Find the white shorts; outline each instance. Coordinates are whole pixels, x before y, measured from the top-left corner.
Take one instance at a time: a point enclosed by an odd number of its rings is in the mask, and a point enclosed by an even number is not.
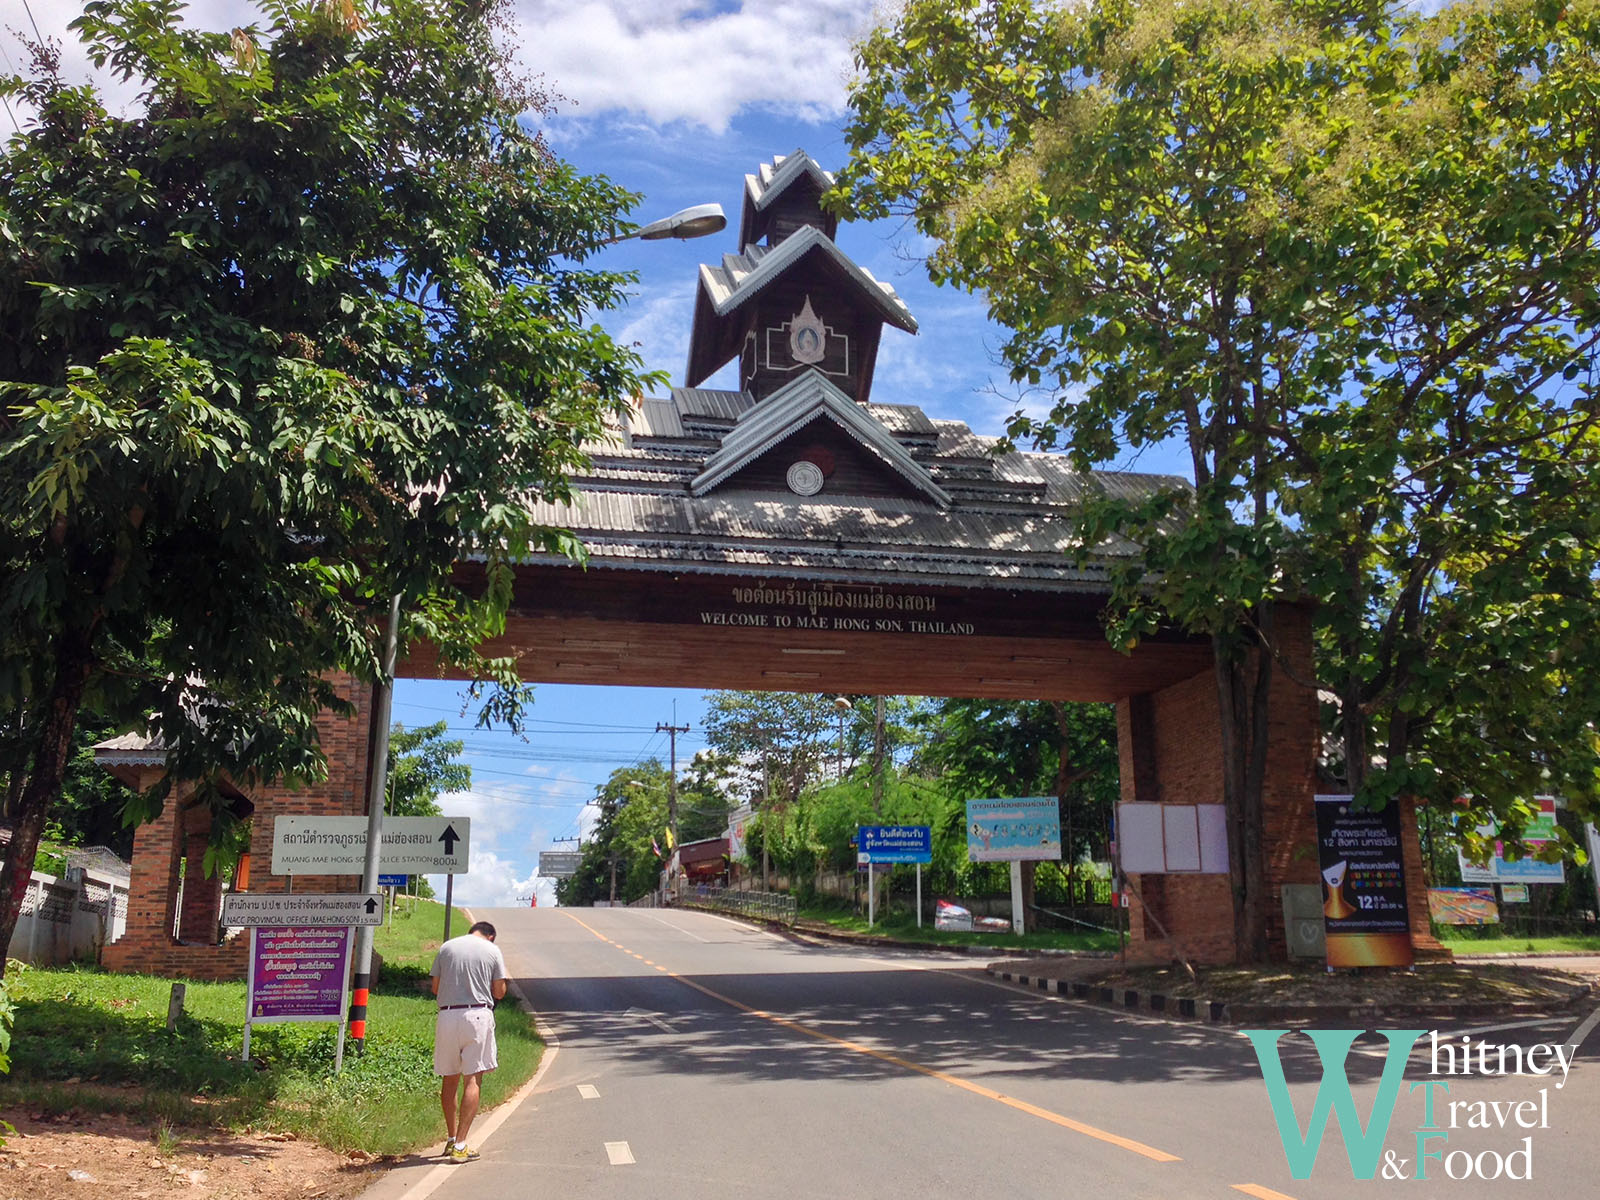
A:
[[[441,1076],[470,1075],[494,1070],[497,1066],[494,1013],[489,1007],[443,1010],[437,1012],[434,1055],[434,1073]]]

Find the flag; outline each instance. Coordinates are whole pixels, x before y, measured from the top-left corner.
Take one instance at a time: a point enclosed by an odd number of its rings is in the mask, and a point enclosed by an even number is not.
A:
[[[651,848],[658,859],[662,858],[662,852],[659,845],[654,837],[652,837]]]
[[[665,832],[665,838],[667,847],[669,851],[675,848],[675,839],[672,831],[669,827]]]

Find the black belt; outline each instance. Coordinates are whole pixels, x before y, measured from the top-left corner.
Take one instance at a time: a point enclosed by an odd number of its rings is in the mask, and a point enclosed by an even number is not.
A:
[[[470,1003],[468,1004],[460,1004],[439,1006],[439,1011],[447,1011],[465,1009],[490,1008],[494,1006],[489,1003]]]

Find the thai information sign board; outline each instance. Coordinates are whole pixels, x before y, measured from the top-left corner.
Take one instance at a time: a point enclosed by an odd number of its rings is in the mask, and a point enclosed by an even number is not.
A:
[[[858,863],[886,864],[891,863],[905,863],[926,864],[932,861],[931,826],[895,826],[860,826],[858,833]]]
[[[224,898],[221,924],[232,927],[343,925],[381,925],[384,917],[384,899],[379,894],[283,894],[229,893]]]
[[[1397,803],[1377,811],[1356,807],[1350,795],[1316,795],[1315,802],[1328,966],[1332,967],[1409,966],[1413,959]]]
[[[975,862],[1041,860],[1060,860],[1062,850],[1058,802],[1053,796],[1031,798],[968,800],[966,808],[969,860]]]
[[[366,816],[279,816],[274,819],[272,869],[273,875],[360,874],[364,867],[367,836]],[[379,865],[383,872],[402,874],[464,874],[468,872],[470,820],[464,817],[390,817],[383,819]]]
[[[1484,865],[1474,864],[1458,851],[1458,858],[1463,884],[1517,883],[1564,883],[1564,865],[1562,861],[1544,862],[1535,856],[1544,847],[1557,841],[1555,799],[1548,796],[1533,797],[1539,808],[1538,814],[1527,822],[1524,832],[1527,854],[1515,860],[1506,860],[1502,843],[1496,840],[1494,856]],[[1491,824],[1478,827],[1477,832],[1487,838],[1497,834],[1497,827]]]
[[[256,1023],[291,1021],[339,1021],[344,1017],[351,937],[349,926],[282,926],[262,926],[253,928],[247,987],[249,1022]]]

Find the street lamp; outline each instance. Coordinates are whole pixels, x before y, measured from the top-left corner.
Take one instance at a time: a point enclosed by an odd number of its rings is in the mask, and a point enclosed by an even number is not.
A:
[[[632,239],[649,241],[673,238],[684,240],[712,235],[726,229],[727,219],[720,204],[708,203],[689,207],[647,224],[632,232],[604,240],[599,245],[609,245]]]

